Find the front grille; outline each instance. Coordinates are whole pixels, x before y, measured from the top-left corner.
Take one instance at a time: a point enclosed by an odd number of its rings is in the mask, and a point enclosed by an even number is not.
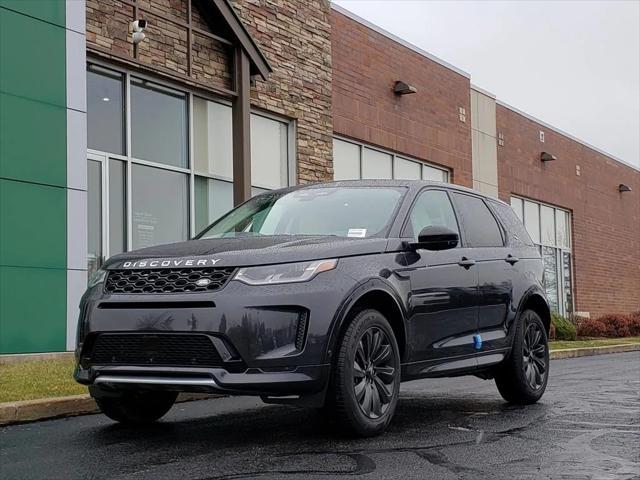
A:
[[[234,268],[224,268],[207,267],[203,268],[155,269],[114,270],[109,272],[104,288],[106,293],[119,294],[176,293],[207,292],[219,290],[227,283],[234,271]],[[198,285],[199,281],[210,280],[207,285]]]
[[[178,366],[218,367],[223,365],[223,361],[209,337],[202,334],[108,334],[104,333],[97,336],[90,351],[83,355],[89,358],[89,363],[95,365],[139,365]]]

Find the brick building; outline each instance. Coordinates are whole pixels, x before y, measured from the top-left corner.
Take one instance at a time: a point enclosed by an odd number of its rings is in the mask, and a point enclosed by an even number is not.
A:
[[[512,203],[544,255],[548,296],[557,312],[595,315],[640,310],[640,172],[634,167],[496,100],[494,96],[472,85],[469,74],[323,0],[0,0],[0,354],[60,351],[73,349],[78,302],[88,277],[106,257],[125,250],[186,239],[244,198],[259,192],[298,183],[347,178],[425,178],[467,185]],[[144,39],[135,44],[132,21],[145,19]]]

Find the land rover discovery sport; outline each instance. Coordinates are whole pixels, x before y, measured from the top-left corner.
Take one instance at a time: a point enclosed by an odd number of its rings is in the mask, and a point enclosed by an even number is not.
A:
[[[324,408],[355,434],[365,436],[381,433],[394,417],[401,381],[430,377],[471,375],[494,380],[501,395],[509,402],[529,404],[537,401],[545,391],[549,369],[548,336],[551,317],[542,284],[543,267],[538,250],[509,205],[466,188],[434,182],[389,180],[381,181],[347,181],[294,187],[261,194],[225,214],[192,240],[114,255],[93,277],[81,302],[78,329],[76,381],[86,385],[106,416],[123,423],[157,421],[171,408],[179,392],[214,392],[232,395],[258,395],[267,403],[293,403]]]

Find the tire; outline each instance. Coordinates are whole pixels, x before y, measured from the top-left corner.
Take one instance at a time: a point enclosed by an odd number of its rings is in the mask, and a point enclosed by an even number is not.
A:
[[[111,419],[121,423],[130,424],[142,424],[154,422],[164,416],[171,408],[175,402],[178,392],[150,391],[141,392],[137,391],[127,391],[118,397],[109,397],[95,398],[97,405],[104,414]]]
[[[394,414],[399,394],[400,378],[400,360],[399,349],[392,329],[385,317],[378,310],[366,309],[354,316],[339,342],[325,409],[335,418],[337,425],[344,426],[349,434],[364,437],[368,437],[380,434],[387,428]]]
[[[496,385],[502,397],[508,402],[523,405],[533,404],[541,398],[546,388],[549,372],[549,353],[547,333],[540,316],[532,310],[524,310],[518,318],[511,354],[498,369],[495,378]]]

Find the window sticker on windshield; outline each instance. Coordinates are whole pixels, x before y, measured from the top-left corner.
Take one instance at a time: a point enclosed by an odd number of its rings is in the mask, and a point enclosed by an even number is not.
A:
[[[347,236],[349,237],[358,238],[362,238],[366,237],[367,228],[349,228]]]

